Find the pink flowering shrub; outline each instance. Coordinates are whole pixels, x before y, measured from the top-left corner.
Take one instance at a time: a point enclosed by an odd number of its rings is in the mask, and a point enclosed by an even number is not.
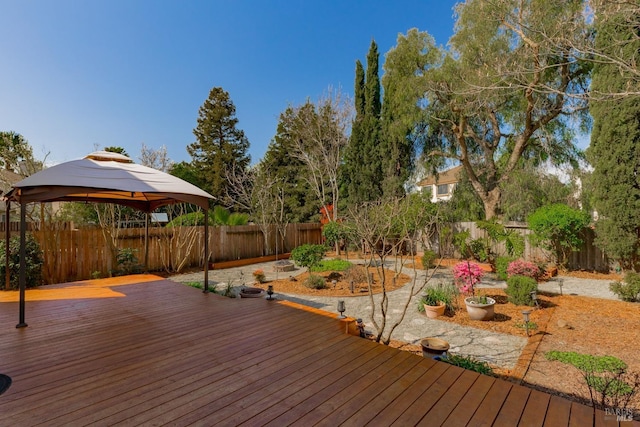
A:
[[[520,260],[515,260],[510,263],[507,268],[507,276],[511,277],[516,275],[529,277],[535,279],[539,277],[541,273],[540,268],[535,264],[531,262]]]
[[[455,283],[463,294],[470,295],[474,295],[474,286],[479,283],[484,273],[482,269],[475,262],[464,261],[455,265],[453,269]]]

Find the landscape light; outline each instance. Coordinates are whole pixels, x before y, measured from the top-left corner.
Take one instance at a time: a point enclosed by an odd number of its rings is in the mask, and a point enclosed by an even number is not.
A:
[[[344,313],[346,309],[345,306],[345,301],[343,300],[339,300],[337,306],[337,311],[341,314],[337,317],[340,319],[346,318],[346,316],[344,316]]]
[[[525,325],[527,337],[529,337],[529,323],[530,313],[532,313],[528,310],[523,310],[522,313]]]

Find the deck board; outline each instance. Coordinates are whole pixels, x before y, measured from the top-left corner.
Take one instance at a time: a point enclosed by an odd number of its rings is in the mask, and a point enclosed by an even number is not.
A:
[[[324,315],[262,299],[227,299],[147,274],[123,278],[62,284],[27,292],[26,319],[28,328],[15,329],[19,309],[12,294],[0,294],[0,371],[13,379],[12,387],[0,397],[0,426],[137,425],[240,425],[247,426],[307,424],[356,426],[369,425],[495,425],[513,423],[530,426],[553,425],[588,425],[594,413],[591,408],[512,384],[345,334],[345,325],[332,315]],[[610,425],[612,420],[599,411],[595,420],[597,425]]]
[[[523,427],[534,426],[541,426],[543,425],[549,402],[551,396],[549,394],[541,392],[537,390],[532,390],[526,405],[524,409],[518,425]]]

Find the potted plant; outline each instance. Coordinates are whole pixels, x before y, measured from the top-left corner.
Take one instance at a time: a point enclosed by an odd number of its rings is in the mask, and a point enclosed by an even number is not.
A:
[[[470,296],[465,298],[465,303],[469,316],[471,320],[480,320],[485,321],[493,319],[495,314],[494,310],[495,300],[484,295],[480,295],[478,296]]]
[[[453,304],[456,294],[456,288],[451,285],[446,285],[441,283],[433,287],[427,287],[424,291],[424,293],[419,302],[418,308],[420,312],[424,311],[428,318],[435,318],[444,314],[446,308],[453,309]]]
[[[479,283],[484,273],[482,269],[475,263],[467,261],[456,264],[453,270],[456,284],[463,294],[467,295],[464,301],[471,320],[491,320],[494,316],[494,310],[495,300],[483,295],[479,296],[475,296],[475,285]]]
[[[481,280],[484,274],[484,272],[477,263],[469,261],[464,261],[455,265],[453,269],[454,277],[454,281],[460,292],[466,295],[474,295],[474,288]]]

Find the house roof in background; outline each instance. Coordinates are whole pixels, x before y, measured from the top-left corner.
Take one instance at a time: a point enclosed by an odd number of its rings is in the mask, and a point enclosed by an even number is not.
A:
[[[418,186],[424,187],[436,184],[451,184],[456,183],[460,181],[460,175],[464,166],[460,165],[441,172],[436,175],[429,176],[418,183]]]

